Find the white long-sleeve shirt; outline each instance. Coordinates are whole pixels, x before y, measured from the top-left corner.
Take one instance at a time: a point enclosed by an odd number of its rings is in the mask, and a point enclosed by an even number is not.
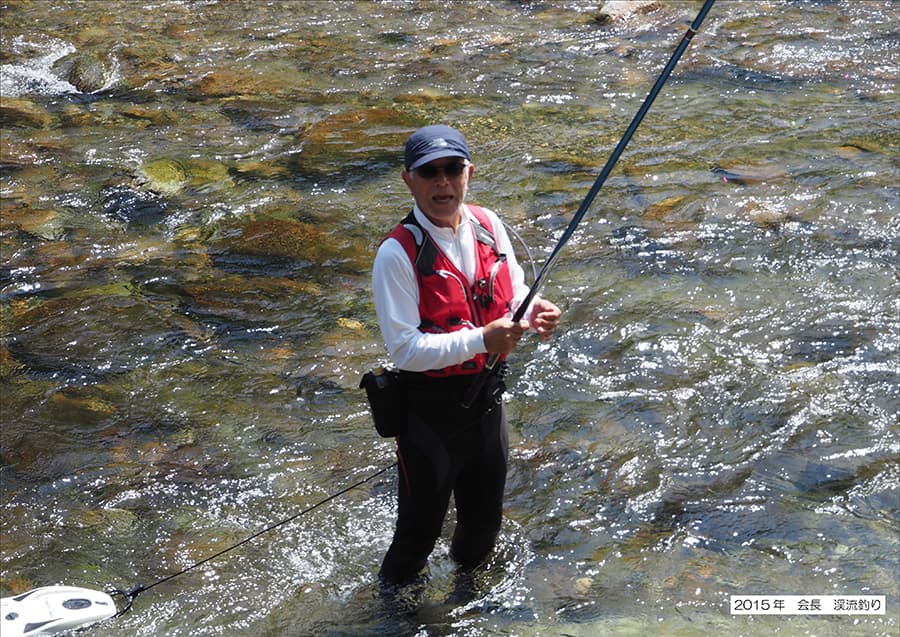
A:
[[[373,267],[372,282],[375,307],[380,328],[391,360],[399,369],[418,372],[442,368],[459,364],[487,351],[483,341],[483,327],[439,334],[423,333],[418,329],[421,322],[419,312],[419,289],[412,263],[400,243],[390,237],[382,243],[377,252]],[[469,221],[477,223],[468,208],[464,206],[466,218],[455,230],[434,225],[418,207],[414,206],[415,218],[434,240],[438,247],[467,278],[470,286],[474,283],[476,251],[474,229]],[[498,251],[506,255],[514,292],[514,308],[527,294],[529,289],[524,282],[524,274],[515,257],[510,240],[502,223],[493,211],[484,209],[491,223]]]

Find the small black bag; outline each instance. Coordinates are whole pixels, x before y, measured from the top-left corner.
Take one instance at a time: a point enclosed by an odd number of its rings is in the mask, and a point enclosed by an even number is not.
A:
[[[363,374],[359,387],[365,389],[376,430],[383,437],[394,437],[403,433],[407,425],[407,393],[399,371],[394,369],[387,369],[379,367]]]

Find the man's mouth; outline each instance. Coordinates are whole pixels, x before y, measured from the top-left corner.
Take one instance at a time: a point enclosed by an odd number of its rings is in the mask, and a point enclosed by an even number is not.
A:
[[[454,199],[454,195],[436,195],[431,198],[435,203],[442,204],[449,203]]]

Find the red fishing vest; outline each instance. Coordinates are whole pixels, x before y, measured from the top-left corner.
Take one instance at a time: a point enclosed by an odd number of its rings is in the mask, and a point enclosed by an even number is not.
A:
[[[416,220],[413,211],[387,236],[399,242],[410,259],[417,277],[419,292],[420,331],[427,333],[445,333],[483,326],[496,319],[508,315],[513,297],[513,287],[506,256],[499,252],[492,226],[486,214],[480,207],[469,205],[469,209],[477,222],[470,222],[468,216],[456,231],[474,231],[476,250],[475,283],[470,286],[465,276],[442,251]],[[475,374],[483,368],[488,354],[479,354],[474,358],[455,366],[424,372],[430,376],[443,376]]]

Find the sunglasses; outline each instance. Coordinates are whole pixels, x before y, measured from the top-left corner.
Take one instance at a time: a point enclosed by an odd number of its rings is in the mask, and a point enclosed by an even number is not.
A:
[[[433,179],[443,174],[450,178],[455,178],[460,176],[468,165],[468,162],[453,162],[442,167],[429,163],[414,169],[414,172],[424,179]]]

